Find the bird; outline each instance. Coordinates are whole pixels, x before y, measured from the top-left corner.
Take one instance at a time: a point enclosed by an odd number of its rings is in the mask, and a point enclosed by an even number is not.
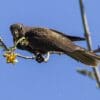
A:
[[[52,29],[41,27],[33,27],[27,26],[19,23],[15,23],[11,25],[10,24],[10,28],[11,34],[13,38],[13,42],[18,44],[16,46],[18,49],[25,50],[32,53],[37,56],[37,58],[36,60],[39,61],[38,57],[39,58],[43,60],[40,60],[40,62],[43,62],[44,60],[45,59],[41,56],[44,55],[48,55],[48,59],[49,57],[50,52],[60,52],[64,54],[69,56],[77,61],[82,63],[86,65],[95,67],[99,64],[100,60],[100,56],[96,54],[91,51],[89,51],[86,49],[75,44],[74,41],[80,41],[85,40],[85,38],[74,36],[68,35],[62,32],[58,31],[54,29]],[[26,38],[22,41],[18,42],[22,37]]]

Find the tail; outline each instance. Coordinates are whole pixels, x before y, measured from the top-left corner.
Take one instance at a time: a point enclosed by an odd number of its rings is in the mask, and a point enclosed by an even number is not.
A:
[[[71,53],[65,53],[68,55],[78,61],[87,65],[91,66],[95,66],[96,67],[100,62],[100,56],[95,54],[95,53],[87,51],[83,50],[85,51],[76,50],[78,51],[75,51]]]

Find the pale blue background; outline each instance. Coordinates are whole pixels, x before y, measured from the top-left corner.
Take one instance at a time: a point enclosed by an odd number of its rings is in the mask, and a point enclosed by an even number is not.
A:
[[[88,68],[88,67],[71,59],[70,57],[66,56],[52,55],[48,63],[45,63],[39,64],[35,61],[29,60],[18,59],[19,61],[20,62],[15,65],[8,64],[7,65],[5,60],[2,56],[3,51],[0,51],[0,100],[100,100],[100,90],[96,88],[95,83],[95,81],[93,81],[87,77],[78,74],[76,71],[77,68]],[[63,32],[68,33],[72,35],[83,36],[83,30],[80,13],[79,4],[79,0],[1,0],[0,3],[0,34],[4,39],[5,43],[10,46],[12,46],[13,42],[12,41],[12,37],[9,30],[9,25],[18,22],[20,22],[26,25],[35,26],[42,26],[56,29]],[[86,11],[87,9],[87,15],[88,19],[93,42],[93,48],[95,49],[98,45],[100,42],[100,0],[84,0]],[[86,46],[85,42],[78,42],[79,45],[86,47]],[[29,53],[20,51],[21,50],[17,50],[17,52],[19,52],[25,55],[29,55]]]

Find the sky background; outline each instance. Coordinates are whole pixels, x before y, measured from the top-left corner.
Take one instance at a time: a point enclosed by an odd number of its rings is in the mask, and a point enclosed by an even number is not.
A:
[[[0,100],[68,100],[66,99],[73,100],[99,100],[100,98],[100,90],[96,88],[96,83],[95,81],[81,75],[76,72],[77,67],[78,68],[84,68],[92,70],[86,66],[82,64],[77,62],[69,57],[65,55],[60,56],[58,55],[52,55],[47,63],[38,64],[36,61],[32,60],[26,60],[19,58],[19,63],[15,64],[16,65],[8,64],[7,65],[5,58],[4,59],[2,55],[4,53],[1,49],[0,51]],[[0,34],[4,39],[5,43],[9,46],[13,45],[12,37],[9,30],[9,26],[14,23],[22,23],[26,25],[33,26],[38,26],[52,28],[58,30],[67,34],[78,36],[84,36],[83,26],[82,25],[79,6],[79,0],[1,0],[0,3]],[[100,0],[84,0],[84,2],[86,10],[92,38],[93,42],[93,49],[94,49],[99,45],[100,41],[100,12],[99,14],[100,6]],[[86,43],[84,42],[77,42],[77,44],[82,46],[86,48]],[[18,52],[25,55],[31,55],[27,52],[21,51],[22,50],[17,50],[17,52]]]

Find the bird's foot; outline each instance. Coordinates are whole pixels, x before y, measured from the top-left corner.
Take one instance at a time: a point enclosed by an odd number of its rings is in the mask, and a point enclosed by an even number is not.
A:
[[[48,52],[45,57],[41,54],[40,53],[36,55],[36,60],[38,63],[47,62],[49,60],[50,54],[49,52]]]
[[[44,62],[44,58],[41,54],[37,54],[36,56],[36,60],[39,64],[40,63]]]

